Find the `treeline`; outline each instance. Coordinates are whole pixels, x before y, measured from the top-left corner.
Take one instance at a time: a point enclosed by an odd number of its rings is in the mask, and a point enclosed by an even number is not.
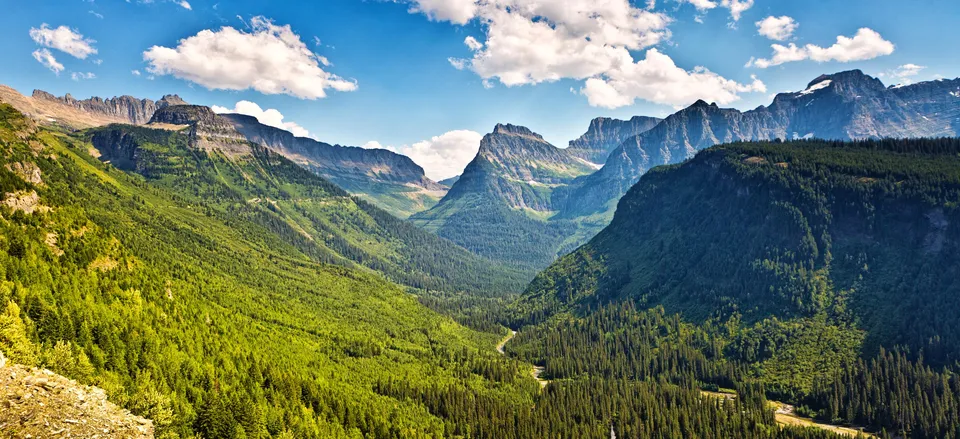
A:
[[[589,378],[550,384],[532,407],[505,407],[502,402],[482,395],[447,386],[414,387],[404,382],[381,382],[374,387],[377,392],[394,398],[419,400],[433,413],[448,420],[448,430],[456,437],[500,439],[579,438],[588,439],[609,439],[612,430],[616,437],[653,439],[702,438],[754,438],[837,439],[844,437],[823,430],[777,426],[760,387],[748,386],[740,389],[740,397],[729,399],[703,395],[698,391],[655,380],[644,382],[622,379]]]
[[[812,393],[807,399],[812,414],[829,422],[840,422],[866,426],[873,431],[881,431],[897,437],[910,438],[936,438],[953,439],[960,438],[960,377],[955,373],[924,365],[922,359],[913,363],[903,353],[882,351],[878,357],[867,361],[862,360],[846,365],[836,373],[817,379]]]

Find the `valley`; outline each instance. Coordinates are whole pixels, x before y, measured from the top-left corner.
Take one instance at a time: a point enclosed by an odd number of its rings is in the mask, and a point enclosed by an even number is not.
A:
[[[0,302],[0,352],[20,367],[38,367],[104,390],[111,402],[150,422],[157,437],[477,438],[640,437],[841,438],[861,434],[847,425],[863,426],[867,438],[928,438],[960,435],[959,325],[954,314],[960,192],[960,146],[955,138],[869,140],[850,133],[835,136],[856,141],[749,137],[709,134],[683,148],[688,155],[635,163],[626,145],[646,147],[654,138],[701,123],[752,118],[700,102],[667,118],[595,119],[586,134],[562,150],[527,128],[500,123],[482,140],[478,154],[458,178],[439,184],[425,177],[423,169],[396,153],[326,144],[169,96],[157,102],[128,98],[84,100],[35,93],[32,98],[9,97],[19,108],[0,103],[0,139],[2,148],[0,226]],[[876,83],[856,72],[846,72],[775,102]],[[622,170],[617,183],[603,182],[603,188],[630,187],[594,211],[581,191],[613,169]],[[398,185],[437,196],[396,205]],[[597,171],[594,160],[606,153],[609,162]],[[370,187],[389,187],[378,197],[369,196]]]

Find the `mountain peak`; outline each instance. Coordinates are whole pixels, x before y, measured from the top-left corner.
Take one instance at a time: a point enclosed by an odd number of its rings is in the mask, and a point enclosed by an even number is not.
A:
[[[187,105],[189,104],[184,100],[177,94],[169,94],[163,96],[158,102],[158,104],[162,103],[166,106]]]
[[[818,84],[824,83],[827,81],[838,85],[842,89],[871,89],[878,90],[886,87],[879,79],[868,75],[857,69],[845,71],[827,75],[821,75],[808,84],[808,89]]]
[[[525,127],[517,125],[507,124],[497,124],[492,133],[493,134],[517,135],[522,136],[533,137],[543,141],[542,136]]]
[[[713,107],[718,108],[717,104],[715,103],[712,104],[708,103],[702,99],[698,99],[695,103],[690,106],[691,108],[706,107]]]

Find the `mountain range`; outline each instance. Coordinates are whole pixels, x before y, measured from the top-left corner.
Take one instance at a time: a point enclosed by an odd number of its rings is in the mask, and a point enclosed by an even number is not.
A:
[[[854,70],[816,77],[803,91],[777,94],[771,105],[744,112],[720,107],[701,100],[661,120],[639,116],[627,121],[600,118],[592,121],[587,132],[565,149],[552,148],[549,155],[527,154],[528,145],[542,145],[542,142],[501,142],[492,144],[512,151],[498,151],[497,166],[488,165],[490,152],[483,147],[461,178],[435,208],[412,216],[413,221],[486,256],[512,261],[548,261],[589,240],[611,220],[618,201],[641,176],[655,166],[678,163],[693,157],[698,151],[726,142],[761,140],[815,138],[847,140],[861,139],[954,136],[960,131],[960,78],[889,87],[860,71]],[[578,158],[588,163],[603,160],[602,167],[594,172],[582,167],[562,180],[524,182],[513,168],[552,167],[562,159]],[[475,182],[499,182],[495,184],[479,184]]]
[[[407,157],[384,149],[368,149],[327,144],[313,139],[297,137],[286,131],[263,124],[253,117],[236,114],[225,114],[218,122],[233,125],[231,135],[261,144],[291,159],[335,183],[353,194],[376,204],[398,217],[405,218],[413,213],[433,206],[445,193],[448,187],[433,181],[426,177],[422,168]],[[29,98],[7,87],[0,87],[0,99],[9,103],[25,114],[45,123],[57,123],[70,128],[89,128],[115,123],[138,125],[173,123],[177,121],[155,118],[155,113],[170,106],[187,104],[177,95],[168,95],[156,101],[125,96],[105,99],[97,97],[78,100],[69,95],[58,97],[41,90],[35,90]],[[208,119],[212,121],[212,110],[207,109]]]
[[[611,209],[615,203],[643,174],[654,166],[677,163],[690,158],[698,151],[718,144],[737,141],[812,138],[851,140],[861,139],[954,136],[960,131],[960,79],[932,81],[903,86],[887,87],[879,80],[855,70],[817,77],[803,91],[777,94],[771,105],[744,112],[734,109],[726,109],[700,101],[668,117],[650,130],[628,138],[610,153],[602,169],[577,183],[562,214],[567,217],[590,214]]]

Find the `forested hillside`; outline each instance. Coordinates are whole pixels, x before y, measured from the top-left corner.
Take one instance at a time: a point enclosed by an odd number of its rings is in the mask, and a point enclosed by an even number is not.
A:
[[[738,143],[708,149],[682,165],[657,168],[645,175],[621,200],[614,221],[591,242],[538,275],[516,307],[518,324],[534,325],[522,331],[512,352],[546,367],[548,376],[559,378],[590,376],[666,379],[703,387],[728,387],[755,380],[765,386],[765,393],[788,401],[829,422],[847,422],[908,437],[956,437],[960,432],[960,386],[956,373],[960,358],[958,258],[960,243],[960,139],[866,141],[852,143],[817,141]]]
[[[240,437],[447,437],[445,421],[417,404],[374,393],[374,382],[400,378],[411,385],[446,385],[483,394],[507,404],[531,404],[531,388],[520,365],[503,360],[488,348],[496,337],[469,331],[419,305],[397,286],[370,272],[330,265],[282,232],[287,225],[262,220],[257,208],[221,216],[219,202],[200,203],[200,196],[228,199],[232,193],[226,185],[202,184],[204,174],[187,162],[204,163],[202,151],[190,150],[199,156],[158,154],[145,173],[180,166],[167,185],[122,172],[88,155],[92,145],[81,138],[37,128],[9,107],[0,105],[0,141],[4,150],[0,181],[5,198],[0,223],[2,284],[0,288],[0,347],[12,362],[44,367],[106,390],[112,401],[154,421],[159,437],[235,438]],[[342,192],[331,186],[312,186],[297,195],[336,202]],[[263,155],[251,160],[244,173],[279,165]],[[314,180],[313,175],[290,164],[293,174]],[[228,166],[229,162],[211,159],[209,165]]]

